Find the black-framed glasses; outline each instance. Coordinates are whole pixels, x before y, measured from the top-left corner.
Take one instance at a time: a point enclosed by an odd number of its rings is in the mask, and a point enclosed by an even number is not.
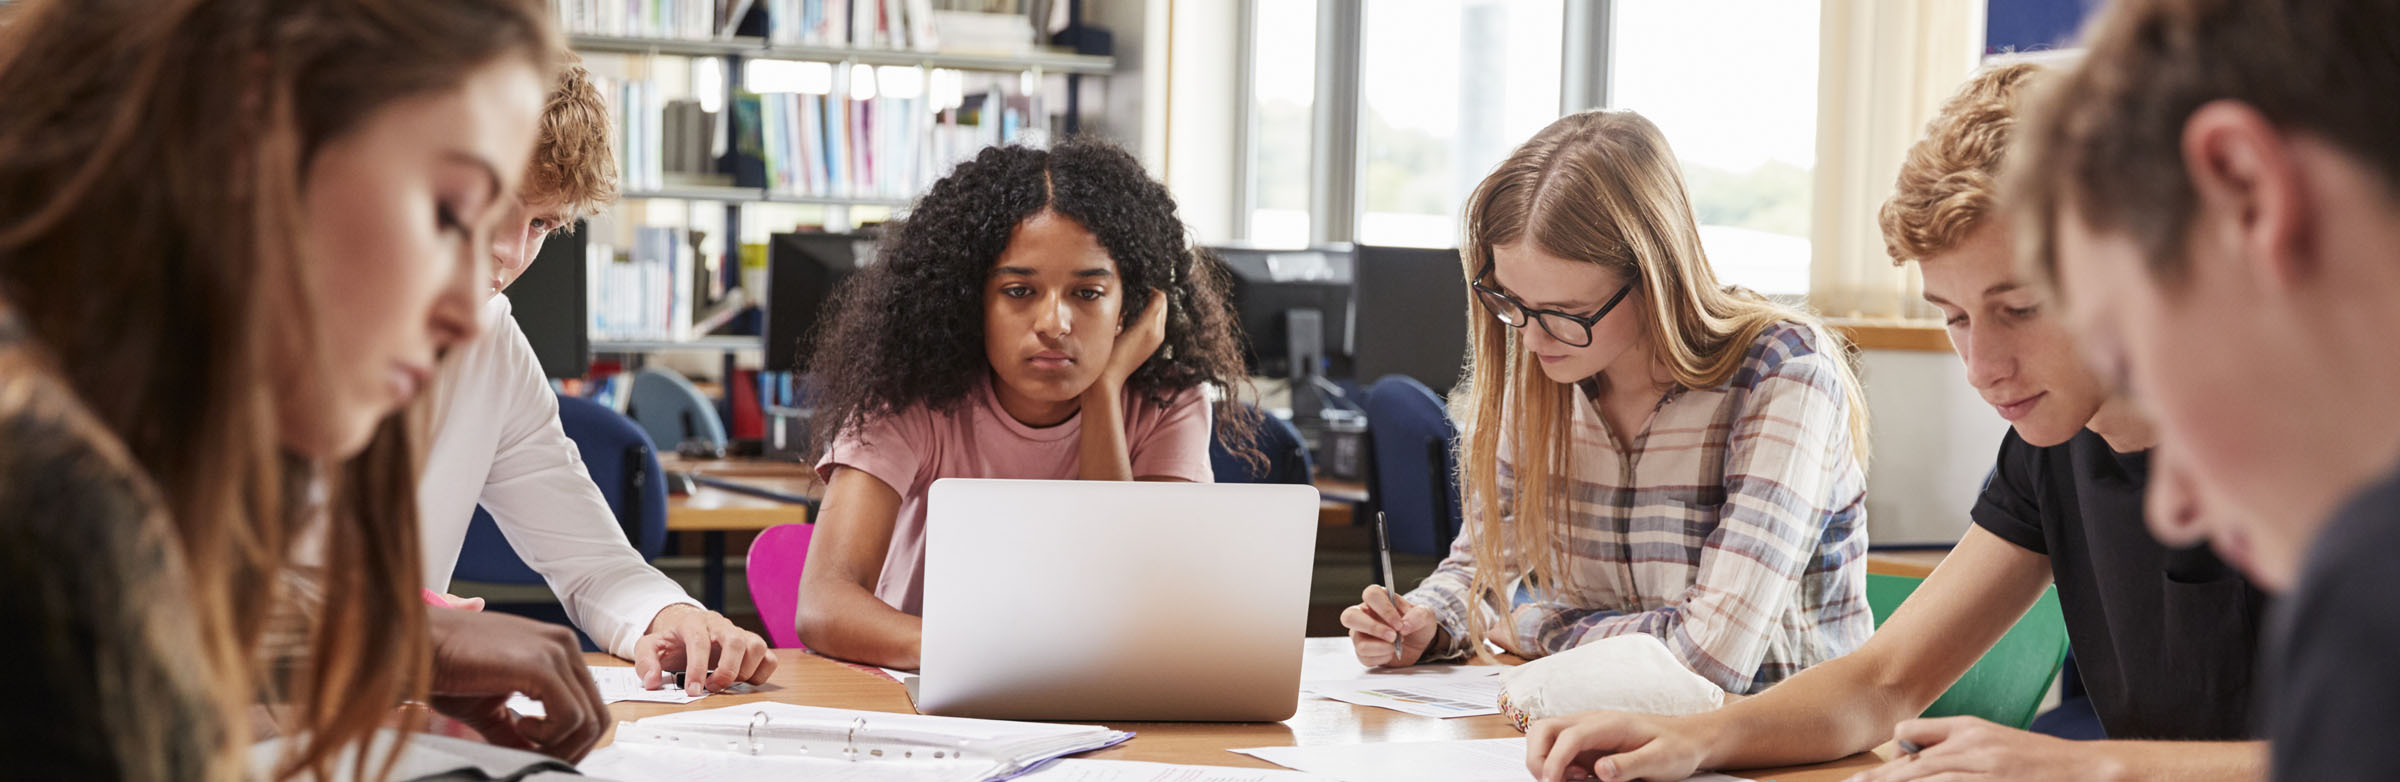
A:
[[[1553,338],[1571,347],[1588,347],[1591,342],[1591,329],[1617,306],[1632,291],[1633,283],[1628,282],[1594,313],[1586,317],[1556,310],[1532,308],[1505,292],[1486,285],[1484,281],[1493,272],[1493,262],[1488,261],[1471,283],[1479,302],[1502,323],[1513,328],[1522,328],[1530,321],[1538,321],[1542,329]]]

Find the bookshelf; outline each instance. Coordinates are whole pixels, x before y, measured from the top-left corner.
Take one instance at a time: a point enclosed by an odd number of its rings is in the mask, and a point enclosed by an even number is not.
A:
[[[989,143],[1038,143],[1080,130],[1082,109],[1095,107],[1116,59],[1036,47],[1050,0],[1018,0],[1012,13],[990,14],[990,0],[650,0],[639,6],[612,0],[552,0],[553,10],[610,105],[622,189],[619,204],[593,222],[589,280],[594,352],[617,354],[724,352],[729,372],[735,354],[760,349],[760,337],[705,337],[694,318],[764,282],[763,257],[751,258],[771,233],[818,228],[836,233],[900,215],[933,180]],[[647,300],[663,291],[678,297],[671,307]],[[726,16],[731,8],[751,9],[737,20]]]
[[[676,352],[723,352],[762,349],[762,338],[757,336],[711,335],[682,341],[646,340],[596,340],[591,343],[591,350],[597,354],[642,354]]]
[[[1036,71],[1047,73],[1085,75],[1108,75],[1115,69],[1114,57],[1042,52],[1019,55],[996,55],[832,46],[796,45],[772,45],[761,38],[742,36],[703,40],[585,35],[570,36],[571,47],[579,52],[707,57],[731,56],[815,62],[1013,72]]]
[[[624,200],[708,201],[732,203],[764,203],[851,207],[878,207],[892,209],[905,208],[910,203],[908,199],[892,198],[824,196],[781,193],[762,188],[700,185],[671,186],[653,190],[626,190],[619,197]]]

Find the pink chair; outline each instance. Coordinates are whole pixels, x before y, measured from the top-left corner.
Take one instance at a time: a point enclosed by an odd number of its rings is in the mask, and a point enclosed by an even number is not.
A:
[[[777,648],[806,648],[797,637],[796,624],[797,590],[813,530],[812,524],[786,524],[767,528],[750,547],[747,557],[747,578],[750,594],[765,627],[771,645]]]

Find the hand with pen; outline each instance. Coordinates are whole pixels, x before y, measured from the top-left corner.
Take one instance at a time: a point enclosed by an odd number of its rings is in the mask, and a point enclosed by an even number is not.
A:
[[[1397,597],[1382,585],[1370,585],[1363,591],[1361,604],[1349,607],[1341,615],[1341,622],[1348,631],[1361,664],[1376,667],[1396,667],[1416,664],[1434,640],[1438,629],[1438,621],[1430,609]]]

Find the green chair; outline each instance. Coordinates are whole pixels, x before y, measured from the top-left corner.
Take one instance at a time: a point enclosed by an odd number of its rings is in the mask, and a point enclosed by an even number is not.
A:
[[[2029,726],[2059,672],[2069,646],[2055,587],[2051,587],[1971,669],[1921,715],[1927,718],[1965,715],[1979,717],[1998,724],[2021,729]],[[1868,573],[1867,597],[1878,628],[1922,583],[1923,578]]]

